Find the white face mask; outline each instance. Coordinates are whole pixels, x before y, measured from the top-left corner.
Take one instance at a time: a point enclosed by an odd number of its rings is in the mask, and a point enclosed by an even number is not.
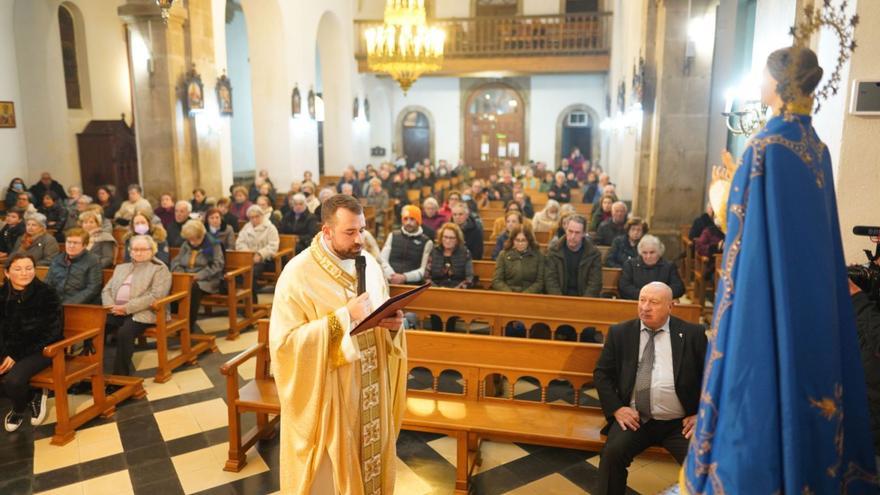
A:
[[[143,224],[138,224],[134,226],[134,232],[140,235],[144,235],[148,233],[149,231],[149,225]]]

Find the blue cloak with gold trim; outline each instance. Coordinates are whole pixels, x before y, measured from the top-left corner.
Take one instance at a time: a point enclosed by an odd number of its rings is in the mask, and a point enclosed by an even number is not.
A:
[[[865,388],[852,306],[848,291],[830,159],[826,146],[819,140],[807,115],[776,116],[750,141],[732,181],[727,212],[727,232],[722,275],[719,279],[697,424],[683,472],[682,491],[689,494],[878,493],[878,488]]]

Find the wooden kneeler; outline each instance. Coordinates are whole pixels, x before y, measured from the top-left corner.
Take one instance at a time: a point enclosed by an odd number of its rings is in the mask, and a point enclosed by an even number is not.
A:
[[[268,313],[264,308],[256,309],[252,300],[253,286],[253,257],[255,253],[250,251],[225,251],[225,265],[226,271],[224,275],[228,290],[226,294],[204,294],[201,303],[209,314],[213,306],[223,306],[228,310],[229,328],[226,339],[231,340],[237,339],[242,330],[254,324],[258,319],[266,317]],[[240,307],[243,311],[243,317],[239,318],[238,311]]]
[[[106,418],[114,415],[116,404],[131,397],[139,399],[144,397],[146,393],[142,385],[143,379],[138,377],[103,375],[104,339],[104,328],[106,320],[106,311],[103,307],[95,305],[75,305],[69,304],[63,306],[64,320],[64,339],[44,347],[43,355],[52,359],[52,365],[34,376],[30,382],[32,387],[54,390],[57,421],[51,445],[65,445],[75,437],[75,429],[99,415]],[[91,381],[94,404],[84,410],[72,415],[69,407],[67,390],[69,386],[87,379]],[[96,352],[88,356],[67,356],[65,350],[76,343],[80,343],[91,338]],[[122,387],[111,395],[105,395],[105,383]]]
[[[199,354],[210,351],[214,352],[218,351],[214,336],[204,335],[191,335],[189,317],[191,287],[195,276],[191,274],[175,272],[172,276],[171,294],[154,302],[151,308],[157,315],[157,323],[152,327],[146,329],[143,335],[137,340],[143,345],[145,338],[155,339],[157,344],[158,364],[155,382],[162,383],[169,380],[173,370],[186,363],[195,365]],[[180,354],[173,358],[169,358],[168,339],[176,335],[180,338]],[[173,312],[166,310],[173,302],[177,302],[177,310]],[[165,319],[166,311],[170,312],[170,317]]]

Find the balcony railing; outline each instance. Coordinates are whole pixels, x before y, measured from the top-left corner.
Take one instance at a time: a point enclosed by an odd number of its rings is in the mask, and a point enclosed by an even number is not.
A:
[[[611,12],[601,13],[527,16],[518,16],[436,19],[429,21],[432,26],[443,28],[446,32],[445,58],[485,57],[608,54],[610,42]],[[381,25],[381,21],[355,21],[356,33],[356,55],[358,59],[365,59],[367,55],[364,31],[368,28]]]

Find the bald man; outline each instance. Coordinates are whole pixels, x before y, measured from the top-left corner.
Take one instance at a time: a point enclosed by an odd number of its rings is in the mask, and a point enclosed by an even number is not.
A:
[[[670,452],[680,465],[685,459],[696,416],[699,400],[707,342],[704,326],[687,322],[670,315],[674,304],[671,287],[661,282],[651,282],[640,290],[638,305],[638,318],[611,327],[601,355],[594,371],[594,381],[604,413],[609,423],[603,431],[608,436],[600,458],[598,494],[616,495],[626,493],[627,469],[635,456],[651,446],[662,446]]]

